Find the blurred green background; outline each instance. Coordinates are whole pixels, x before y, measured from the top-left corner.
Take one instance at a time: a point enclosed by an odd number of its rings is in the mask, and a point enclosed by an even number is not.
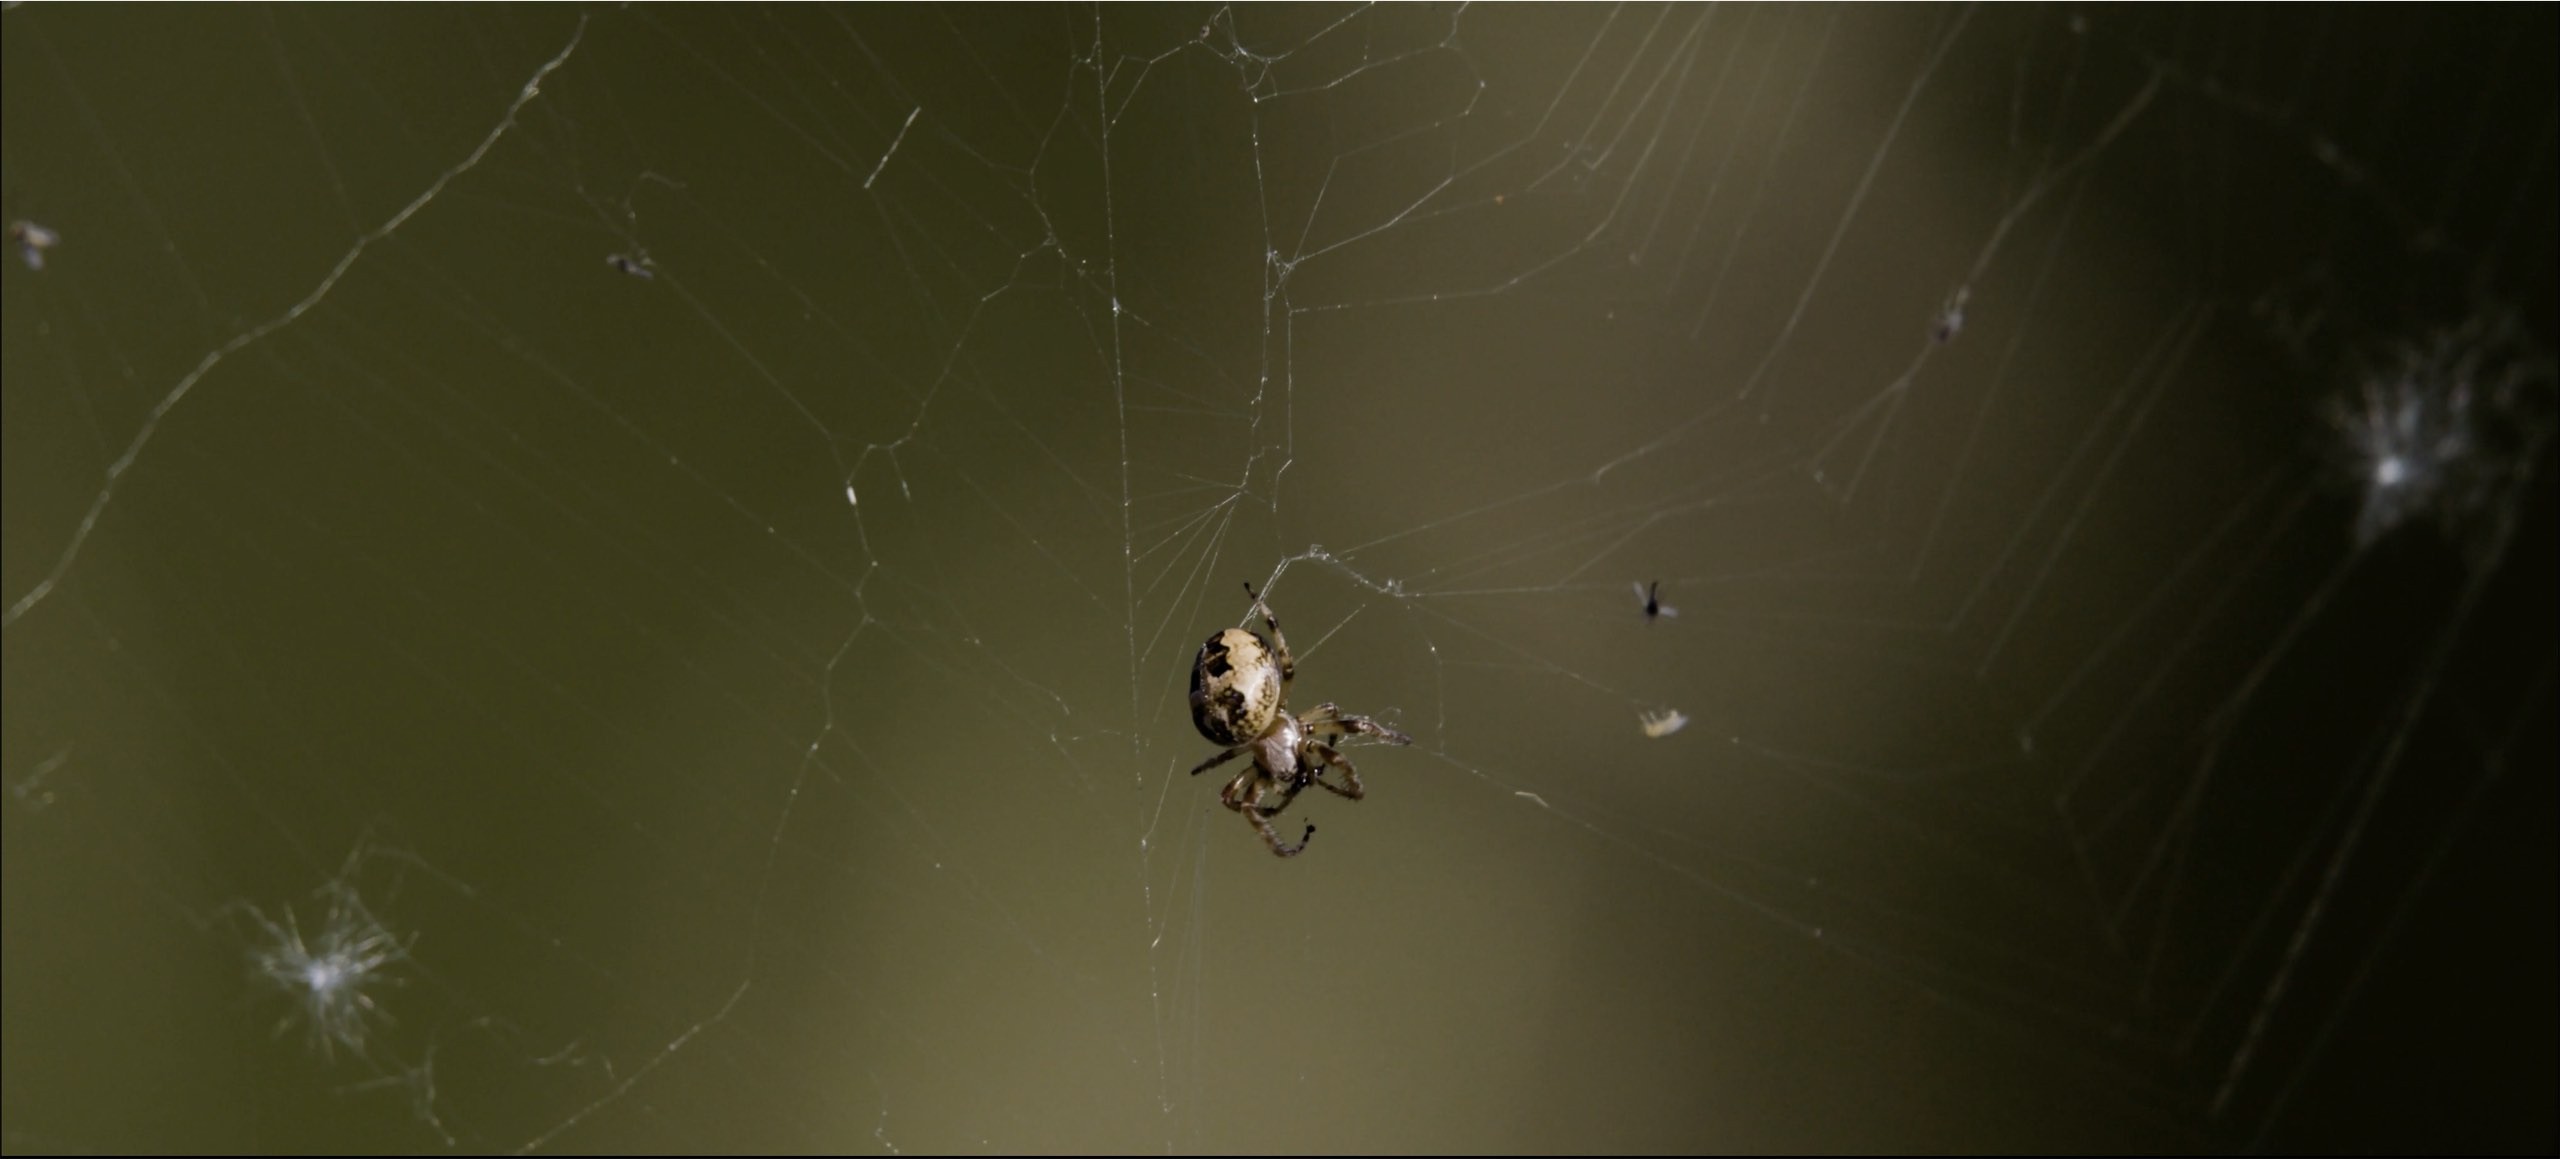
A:
[[[5,680],[5,1144],[10,1151],[161,1150],[2544,1150],[2555,1143],[2552,434],[2554,59],[2551,10],[998,7],[11,7],[5,32],[5,217],[25,224],[5,273]],[[1305,795],[1278,824],[1322,828],[1303,857],[1278,861],[1218,801],[1182,696],[1198,642],[1244,615],[1243,580],[1268,590],[1302,662],[1293,698],[1393,721],[1415,745],[1355,748],[1367,800]],[[1679,615],[1648,622],[1631,587],[1654,580]]]

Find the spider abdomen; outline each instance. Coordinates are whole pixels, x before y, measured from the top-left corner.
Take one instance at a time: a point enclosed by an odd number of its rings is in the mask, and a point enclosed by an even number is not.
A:
[[[1196,728],[1211,742],[1232,747],[1255,739],[1271,729],[1280,714],[1283,680],[1278,662],[1259,636],[1245,629],[1228,628],[1211,637],[1201,649],[1191,677],[1190,702]]]

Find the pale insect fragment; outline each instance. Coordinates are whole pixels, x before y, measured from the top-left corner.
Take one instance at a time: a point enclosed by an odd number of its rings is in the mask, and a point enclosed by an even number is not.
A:
[[[1942,309],[1932,326],[1932,337],[1935,342],[1942,345],[1950,342],[1960,335],[1965,323],[1965,309],[1969,296],[1969,287],[1960,287]]]
[[[1658,739],[1669,736],[1679,731],[1689,723],[1689,717],[1674,709],[1663,709],[1656,711],[1649,711],[1640,715],[1640,725],[1647,738]]]
[[[29,220],[18,220],[10,223],[6,228],[7,239],[17,247],[22,261],[32,271],[42,271],[45,267],[45,252],[60,242],[60,236],[49,228]]]

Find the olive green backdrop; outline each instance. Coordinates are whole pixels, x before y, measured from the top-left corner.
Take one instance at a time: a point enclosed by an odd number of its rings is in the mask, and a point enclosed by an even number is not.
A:
[[[10,8],[5,33],[5,382],[4,1143],[15,1150],[1407,1150],[2548,1149],[2554,1141],[2551,12],[1660,8]],[[1378,716],[1415,743],[1354,748],[1367,800],[1305,794],[1278,823],[1321,831],[1285,862],[1220,804],[1182,696],[1199,642],[1245,616],[1245,581],[1267,590],[1301,659],[1292,701]]]

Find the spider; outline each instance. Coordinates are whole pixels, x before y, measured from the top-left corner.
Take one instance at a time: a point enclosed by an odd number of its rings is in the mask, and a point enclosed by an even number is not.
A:
[[[1410,744],[1410,737],[1367,718],[1342,714],[1333,703],[1322,704],[1300,716],[1287,710],[1286,699],[1295,664],[1272,610],[1247,581],[1245,589],[1269,630],[1269,642],[1246,628],[1226,628],[1206,640],[1196,660],[1189,690],[1194,723],[1206,740],[1229,747],[1192,769],[1192,776],[1250,752],[1252,759],[1220,792],[1224,806],[1245,816],[1277,856],[1293,857],[1304,848],[1316,829],[1310,822],[1297,843],[1284,843],[1269,822],[1311,783],[1355,802],[1365,795],[1355,767],[1328,741],[1356,734],[1399,745]],[[1327,767],[1339,767],[1343,785],[1320,776]],[[1266,807],[1262,801],[1276,789],[1278,801]]]

